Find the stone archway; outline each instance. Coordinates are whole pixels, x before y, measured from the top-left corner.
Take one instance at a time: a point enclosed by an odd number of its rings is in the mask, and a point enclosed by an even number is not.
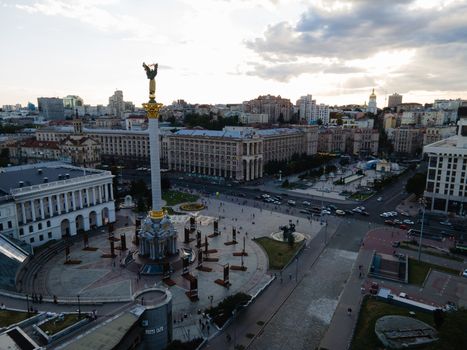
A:
[[[63,219],[60,225],[61,227],[61,237],[70,236],[70,221],[68,219]]]
[[[75,220],[76,226],[77,231],[79,232],[84,231],[84,219],[83,215],[78,215]]]
[[[95,211],[91,211],[89,214],[89,224],[91,229],[97,226],[97,213]]]
[[[106,207],[104,207],[101,212],[102,218],[102,224],[105,225],[108,223],[109,223],[109,209]]]

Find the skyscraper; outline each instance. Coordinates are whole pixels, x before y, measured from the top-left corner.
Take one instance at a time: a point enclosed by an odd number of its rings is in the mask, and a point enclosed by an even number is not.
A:
[[[116,90],[113,95],[109,98],[109,104],[108,106],[110,113],[120,118],[122,118],[124,114],[125,108],[125,103],[123,99],[123,92],[120,90]]]
[[[297,102],[297,106],[299,109],[299,114],[300,120],[304,120],[305,121],[309,124],[313,122],[313,116],[316,103],[316,101],[312,99],[312,95],[308,94],[308,95],[300,97],[300,98]]]
[[[402,97],[404,96],[397,94],[399,93],[395,93],[391,95],[390,95],[388,99],[388,108],[392,108],[396,107],[402,103]]]
[[[51,98],[39,97],[38,100],[38,106],[39,112],[41,116],[48,120],[54,120],[65,119],[65,116],[63,100],[59,98]]]

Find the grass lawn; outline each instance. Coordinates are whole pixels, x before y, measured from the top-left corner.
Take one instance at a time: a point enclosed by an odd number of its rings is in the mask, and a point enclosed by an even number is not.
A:
[[[176,205],[180,203],[189,202],[196,202],[199,197],[199,196],[186,193],[177,191],[164,191],[162,194],[162,199],[167,202],[166,203],[167,206],[172,206]]]
[[[15,324],[29,318],[28,313],[26,312],[22,312],[6,310],[0,310],[0,327],[6,327],[10,325]],[[29,315],[32,316],[34,315]]]
[[[40,325],[41,330],[45,332],[46,334],[51,335],[55,334],[68,327],[76,323],[81,320],[86,318],[86,314],[81,314],[81,318],[78,318],[78,314],[66,314],[65,313],[64,318],[61,322],[60,320],[59,322],[57,318],[51,319],[51,320]]]
[[[288,243],[284,242],[280,242],[267,237],[262,237],[254,240],[263,247],[267,254],[269,259],[269,269],[282,269],[290,260],[301,246],[304,243],[294,243],[292,248]]]
[[[436,270],[443,272],[450,273],[448,274],[458,275],[460,271],[449,268],[442,266],[432,264],[421,261],[415,259],[409,258],[409,283],[411,284],[422,285],[425,279],[430,268]]]
[[[374,194],[373,192],[371,193],[366,194],[360,193],[356,193],[351,195],[350,198],[351,199],[363,201],[367,199],[373,195]]]
[[[393,315],[410,316],[409,309],[387,303],[368,296],[363,302],[350,350],[355,350],[382,349],[383,347],[379,341],[374,331],[376,320],[385,315]],[[426,313],[418,311],[415,314],[415,318],[433,326],[433,317],[431,313]]]

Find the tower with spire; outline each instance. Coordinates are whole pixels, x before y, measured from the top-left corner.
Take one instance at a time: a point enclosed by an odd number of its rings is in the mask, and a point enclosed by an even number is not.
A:
[[[375,94],[374,87],[372,90],[371,96],[370,94],[369,99],[367,111],[368,112],[375,114],[377,114],[377,105],[376,98],[377,98]]]

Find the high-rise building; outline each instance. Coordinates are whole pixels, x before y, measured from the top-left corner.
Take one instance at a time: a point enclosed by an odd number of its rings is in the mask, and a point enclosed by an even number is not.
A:
[[[397,93],[393,93],[395,94],[390,95],[388,99],[388,108],[394,108],[401,104],[403,96]]]
[[[65,119],[65,113],[64,108],[63,99],[57,98],[53,98],[40,97],[38,100],[38,106],[39,112],[41,116],[48,120],[54,120]]]
[[[316,102],[316,101],[312,99],[312,95],[308,94],[308,95],[300,97],[301,98],[297,101],[296,105],[299,110],[299,119],[302,121],[306,121],[310,125],[313,121],[313,113],[315,108]]]
[[[329,106],[321,103],[318,105],[317,103],[315,106],[313,116],[313,120],[317,121],[321,120],[323,124],[327,124],[329,123],[330,115],[330,111]]]
[[[109,98],[109,102],[108,106],[110,113],[120,118],[123,118],[124,113],[125,109],[125,103],[123,99],[123,92],[120,90],[116,90],[113,95]]]
[[[375,114],[377,113],[377,105],[376,96],[373,88],[371,95],[369,96],[369,100],[367,110],[367,112]]]
[[[450,213],[465,216],[467,209],[467,187],[466,183],[467,155],[467,118],[461,118],[458,122],[458,131],[457,135],[428,145],[424,147],[424,152],[429,156],[427,180],[424,195],[426,202],[426,208],[429,210],[446,214]]]
[[[65,109],[70,109],[74,110],[77,108],[75,107],[83,106],[83,99],[78,96],[74,95],[69,95],[63,98],[63,104]]]
[[[269,115],[269,123],[275,123],[281,121],[289,121],[291,118],[293,110],[293,105],[289,99],[285,99],[280,96],[264,95],[257,98],[253,100],[243,102],[243,112],[249,113],[260,114],[264,113]]]

